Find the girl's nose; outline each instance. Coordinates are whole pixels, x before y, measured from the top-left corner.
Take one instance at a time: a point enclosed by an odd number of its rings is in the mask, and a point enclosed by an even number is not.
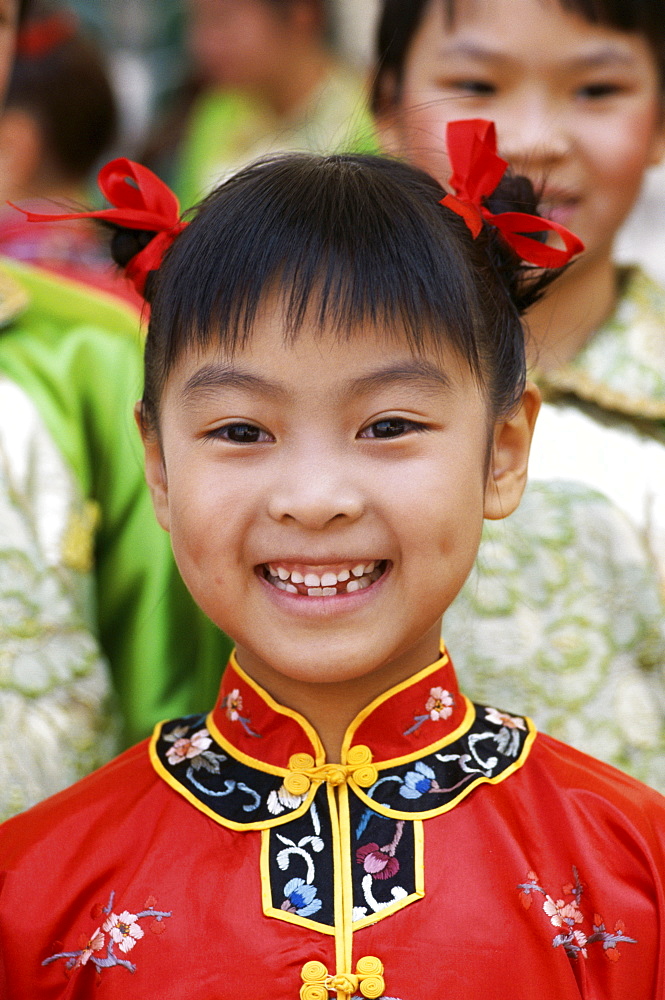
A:
[[[535,170],[551,167],[566,157],[571,150],[572,142],[563,112],[543,95],[531,94],[517,101],[511,111],[497,126],[501,156],[506,157],[514,171],[533,177]]]
[[[319,461],[314,463],[294,464],[279,476],[270,495],[268,513],[272,519],[281,522],[293,522],[311,530],[322,530],[334,521],[355,521],[364,512],[365,504],[361,487],[331,463]]]

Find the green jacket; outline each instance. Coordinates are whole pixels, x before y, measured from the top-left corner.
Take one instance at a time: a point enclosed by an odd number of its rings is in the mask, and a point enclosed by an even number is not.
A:
[[[27,305],[10,310],[0,334],[0,371],[21,387],[31,399],[87,498],[99,508],[92,569],[95,581],[99,642],[109,660],[125,724],[125,739],[130,743],[145,735],[158,719],[208,708],[215,696],[231,643],[196,607],[180,578],[171,553],[169,539],[156,522],[144,478],[141,445],[131,411],[142,390],[142,345],[136,313],[119,301],[38,270],[4,260],[1,268],[27,292]]]

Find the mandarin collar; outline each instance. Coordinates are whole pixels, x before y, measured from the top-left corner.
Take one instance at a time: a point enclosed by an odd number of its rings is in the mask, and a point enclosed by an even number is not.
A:
[[[374,764],[417,758],[431,752],[463,726],[471,708],[467,699],[460,693],[455,673],[447,651],[442,646],[441,655],[436,661],[377,697],[357,715],[347,730],[342,745],[341,764],[347,766],[358,746],[367,747]],[[301,714],[278,703],[240,667],[234,651],[225,672],[218,701],[209,718],[212,733],[261,770],[265,765],[288,769],[291,758],[298,753],[313,757],[316,767],[326,764],[325,753],[315,729]]]
[[[244,672],[233,655],[224,676],[218,704],[209,715],[190,716],[158,724],[150,744],[150,758],[158,775],[176,792],[217,823],[235,830],[265,830],[305,817],[322,789],[349,798],[365,809],[393,819],[427,819],[453,808],[480,784],[501,782],[524,765],[536,735],[530,719],[511,715],[491,707],[474,705],[460,692],[448,654],[443,650],[438,660],[375,699],[353,720],[344,737],[340,762],[326,762],[321,742],[313,727],[300,714],[281,705]]]

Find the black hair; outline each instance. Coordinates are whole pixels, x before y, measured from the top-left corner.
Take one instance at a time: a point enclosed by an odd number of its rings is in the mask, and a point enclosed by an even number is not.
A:
[[[60,175],[68,180],[84,180],[115,139],[118,123],[117,106],[102,54],[94,41],[74,27],[69,36],[42,51],[23,54],[19,43],[6,97],[6,106],[22,108],[36,118],[42,131],[47,160]],[[21,26],[24,30],[48,21],[60,8],[49,5],[34,3],[26,20]]]
[[[382,0],[378,23],[376,53],[376,68],[372,94],[372,105],[375,112],[382,110],[383,83],[387,73],[392,74],[398,87],[401,81],[405,63],[412,40],[428,7],[435,2],[441,3],[443,12],[450,22],[455,18],[455,0]],[[562,9],[579,15],[592,24],[599,24],[625,32],[639,34],[646,39],[657,61],[662,85],[665,89],[665,0],[556,0]]]
[[[430,175],[396,160],[362,155],[289,154],[251,164],[219,187],[201,204],[191,224],[175,239],[149,289],[152,307],[146,346],[143,418],[146,429],[158,428],[159,402],[167,377],[185,349],[219,343],[231,350],[248,342],[259,307],[273,294],[281,295],[288,335],[295,336],[306,318],[344,338],[368,323],[392,334],[405,335],[414,352],[429,344],[448,343],[463,357],[485,391],[493,416],[509,413],[521,396],[525,377],[524,338],[520,317],[552,279],[553,273],[525,267],[492,226],[485,224],[475,240],[461,217],[438,203],[446,192]],[[489,208],[511,206],[517,185],[521,208],[535,209],[534,191],[527,179],[505,177],[497,189],[498,204],[489,199]],[[145,233],[133,247],[127,232],[116,235],[114,253],[121,266],[145,244]],[[529,192],[532,204],[523,204]]]

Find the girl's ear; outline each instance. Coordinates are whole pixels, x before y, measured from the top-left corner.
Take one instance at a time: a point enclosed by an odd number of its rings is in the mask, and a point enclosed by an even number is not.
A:
[[[170,524],[167,477],[163,457],[161,445],[158,435],[152,428],[148,428],[143,418],[142,402],[138,401],[134,408],[134,416],[143,442],[145,459],[145,476],[150,492],[156,517],[161,527],[166,531],[170,531]]]
[[[540,390],[532,383],[527,381],[519,408],[508,418],[496,423],[493,434],[493,444],[485,493],[484,517],[488,519],[496,520],[506,517],[514,511],[520,502],[527,478],[529,452],[534,428],[541,401]]]

